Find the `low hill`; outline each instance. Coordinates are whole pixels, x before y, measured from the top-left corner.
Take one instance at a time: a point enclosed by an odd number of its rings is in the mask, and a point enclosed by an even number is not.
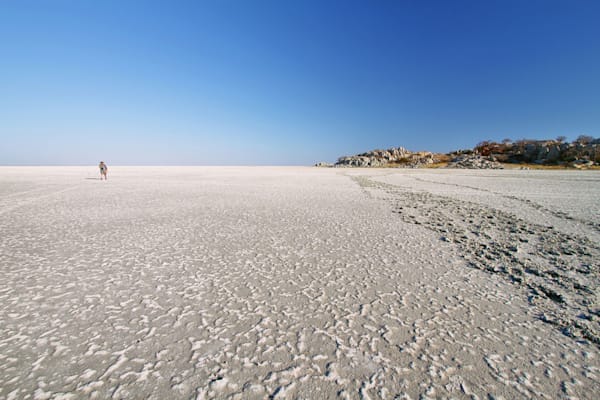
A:
[[[554,140],[529,140],[525,139],[514,141],[506,139],[501,142],[485,141],[479,143],[473,149],[459,150],[446,154],[423,151],[413,152],[401,147],[395,147],[384,150],[374,150],[355,155],[339,157],[334,166],[338,167],[408,167],[413,168],[433,166],[445,166],[457,168],[503,168],[501,163],[510,164],[528,164],[585,167],[596,165],[600,165],[600,138],[594,138],[590,136],[581,136],[571,143],[566,142],[560,137]]]

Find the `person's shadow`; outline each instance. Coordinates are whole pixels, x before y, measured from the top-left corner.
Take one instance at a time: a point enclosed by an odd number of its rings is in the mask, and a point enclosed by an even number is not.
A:
[[[102,180],[99,178],[93,178],[92,178],[89,177],[84,179],[88,180]]]

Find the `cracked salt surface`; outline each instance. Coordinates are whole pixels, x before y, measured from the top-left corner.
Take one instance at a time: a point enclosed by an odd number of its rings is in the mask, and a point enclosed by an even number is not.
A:
[[[600,391],[598,346],[593,343],[598,300],[597,215],[586,217],[586,210],[598,207],[599,174],[574,175],[563,194],[554,188],[565,179],[564,173],[533,174],[536,184],[531,186],[531,171],[471,172],[460,171],[350,170],[302,168],[112,167],[108,183],[94,180],[96,168],[18,168],[0,167],[0,399],[139,398],[481,398],[593,398]],[[579,328],[575,313],[586,315]],[[553,195],[539,197],[540,186]]]

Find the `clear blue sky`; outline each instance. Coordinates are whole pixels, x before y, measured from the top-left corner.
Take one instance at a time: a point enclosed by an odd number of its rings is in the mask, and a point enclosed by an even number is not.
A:
[[[103,158],[108,164],[293,165],[336,160],[338,156],[394,146],[443,152],[472,146],[484,139],[554,138],[562,134],[572,139],[581,134],[600,136],[600,1],[568,0],[337,1],[257,0],[184,1],[0,0],[0,164],[95,164]]]

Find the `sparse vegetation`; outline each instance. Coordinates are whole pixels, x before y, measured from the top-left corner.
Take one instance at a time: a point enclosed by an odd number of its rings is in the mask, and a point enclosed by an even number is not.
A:
[[[594,139],[593,137],[586,135],[581,135],[576,138],[575,143],[578,143],[584,145],[590,144]]]

